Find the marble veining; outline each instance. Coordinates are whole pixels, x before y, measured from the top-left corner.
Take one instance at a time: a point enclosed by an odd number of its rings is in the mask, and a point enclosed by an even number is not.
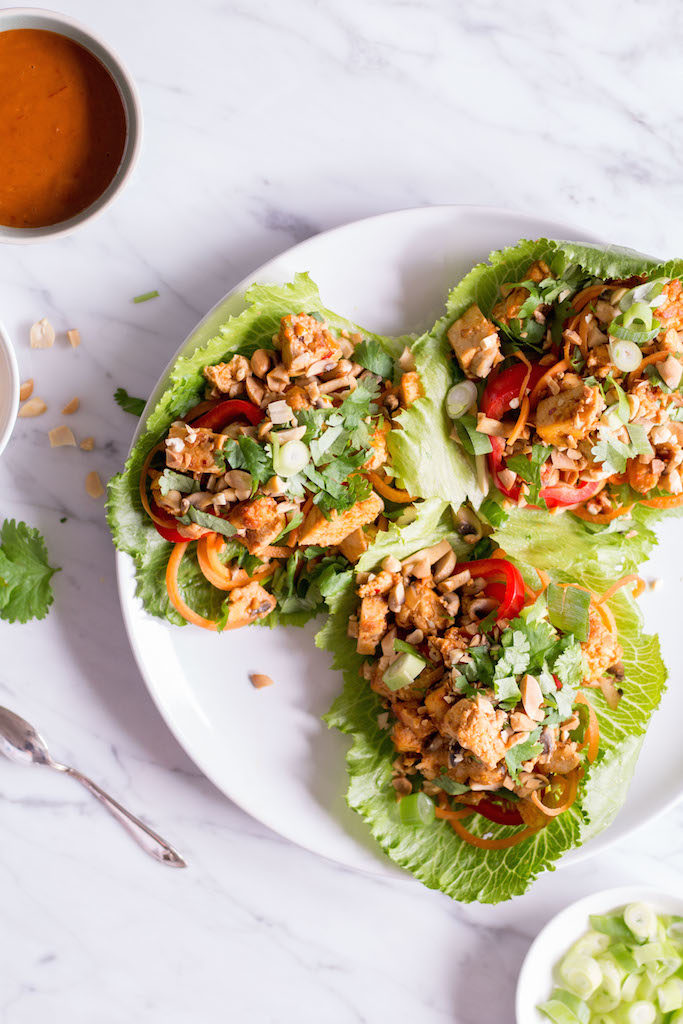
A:
[[[120,467],[136,423],[111,401],[115,386],[146,396],[173,351],[203,313],[251,269],[295,242],[350,219],[407,206],[451,202],[497,205],[571,221],[610,240],[666,256],[681,252],[683,121],[680,114],[682,9],[671,1],[552,5],[535,0],[515,9],[492,0],[457,5],[443,0],[234,0],[200,0],[189,6],[158,0],[62,0],[60,7],[108,39],[137,77],[145,112],[142,160],[129,187],[106,215],[71,238],[41,246],[0,248],[0,316],[15,339],[23,380],[32,376],[50,411],[38,420],[21,420],[0,463],[0,515],[27,519],[44,531],[58,573],[55,605],[47,621],[19,627],[0,624],[0,699],[40,727],[57,756],[81,767],[165,833],[191,861],[190,872],[165,871],[146,858],[96,803],[72,781],[41,770],[0,763],[2,912],[0,927],[0,1018],[4,1024],[33,1024],[47,1018],[77,1024],[198,1020],[235,1022],[483,1024],[512,1022],[515,977],[528,944],[544,921],[570,899],[606,885],[655,879],[663,886],[678,884],[683,842],[682,807],[590,861],[542,878],[527,896],[502,907],[460,907],[412,882],[356,874],[315,857],[274,835],[229,802],[204,779],[168,732],[142,684],[127,643],[117,601],[112,548],[100,504],[84,495],[84,476],[93,467],[105,479]],[[75,394],[83,406],[69,421],[78,438],[95,436],[95,451],[49,450],[45,432],[62,420],[59,410]],[[27,328],[44,315],[60,332],[52,351],[30,351]],[[161,298],[134,306],[131,297],[156,287]],[[78,327],[84,343],[73,352],[63,333]]]

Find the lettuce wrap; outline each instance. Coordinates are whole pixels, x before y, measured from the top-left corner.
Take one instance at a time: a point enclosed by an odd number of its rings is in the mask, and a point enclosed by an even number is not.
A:
[[[347,635],[348,623],[357,606],[353,580],[348,578],[331,600],[331,615],[316,639],[317,645],[331,653],[333,666],[343,673],[344,688],[326,717],[327,724],[349,735],[352,740],[347,759],[349,778],[347,801],[363,818],[386,855],[429,887],[440,890],[458,901],[495,903],[523,893],[542,871],[553,870],[558,859],[608,826],[624,801],[647,724],[664,691],[666,672],[660,656],[658,638],[643,633],[640,613],[630,595],[622,588],[609,602],[617,623],[626,677],[625,692],[616,710],[610,710],[600,690],[589,691],[600,726],[600,753],[584,778],[577,802],[538,833],[515,847],[499,850],[481,850],[464,843],[444,820],[421,826],[402,825],[396,811],[396,794],[391,785],[395,749],[389,734],[377,721],[384,705],[361,674],[363,659],[356,651],[356,642]],[[364,555],[356,568],[361,571],[374,570],[388,553],[404,557],[445,537],[457,545],[451,511],[436,500],[422,503],[413,522],[404,528],[394,523]],[[568,552],[563,568],[541,557],[535,564],[551,572],[557,582],[574,582],[604,592],[615,580],[612,559],[601,561],[580,560],[576,566]],[[475,815],[478,823],[468,826],[476,835],[508,836],[509,826],[497,825]],[[533,581],[535,570],[513,556],[523,574]],[[528,555],[522,539],[513,555]]]

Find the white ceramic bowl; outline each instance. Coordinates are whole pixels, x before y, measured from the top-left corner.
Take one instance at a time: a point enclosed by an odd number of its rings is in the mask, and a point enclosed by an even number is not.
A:
[[[142,112],[136,88],[132,78],[120,60],[104,42],[71,18],[56,12],[35,8],[0,9],[0,32],[16,29],[37,29],[54,32],[70,38],[92,53],[105,67],[111,76],[120,94],[125,111],[127,130],[123,156],[115,175],[105,190],[94,202],[74,216],[64,221],[42,227],[28,228],[16,228],[0,225],[0,242],[27,243],[60,237],[70,233],[103,211],[120,191],[131,174],[139,154],[142,134]]]
[[[570,905],[549,921],[533,942],[524,960],[518,980],[516,996],[516,1024],[548,1024],[548,1018],[537,1011],[537,1005],[549,999],[553,986],[553,968],[576,940],[589,929],[589,914],[602,914],[634,902],[645,902],[653,906],[658,912],[683,915],[683,889],[677,893],[665,893],[654,888],[645,886],[626,886],[601,891],[581,899]]]
[[[19,402],[19,391],[20,385],[18,364],[10,338],[2,323],[0,323],[0,454],[4,450],[9,440],[16,419]]]

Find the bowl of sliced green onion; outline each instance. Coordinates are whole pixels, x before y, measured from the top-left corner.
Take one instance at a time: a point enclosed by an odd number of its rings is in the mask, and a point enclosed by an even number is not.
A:
[[[649,887],[622,887],[596,893],[572,904],[553,918],[541,931],[528,951],[518,979],[516,1005],[516,1024],[683,1024],[683,894],[663,893]]]

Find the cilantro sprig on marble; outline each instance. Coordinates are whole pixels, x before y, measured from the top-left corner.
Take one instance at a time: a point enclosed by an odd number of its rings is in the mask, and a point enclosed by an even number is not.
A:
[[[50,581],[57,569],[49,566],[47,548],[40,532],[23,522],[6,519],[0,531],[0,618],[12,623],[16,622],[25,623],[31,619],[41,619],[45,617],[54,599]]]

